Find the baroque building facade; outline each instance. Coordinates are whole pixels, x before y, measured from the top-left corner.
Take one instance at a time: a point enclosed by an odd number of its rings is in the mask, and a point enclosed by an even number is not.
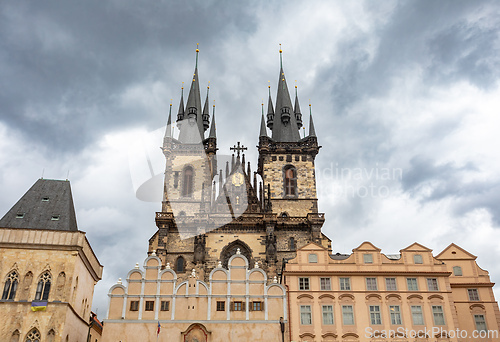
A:
[[[2,296],[0,300],[0,318],[3,323],[0,328],[0,340],[12,342],[55,342],[59,341],[76,342],[88,342],[92,302],[95,284],[102,278],[102,268],[83,232],[78,230],[69,181],[39,179],[26,193],[5,215],[0,221],[0,279],[2,279]],[[101,333],[96,330],[93,341]]]

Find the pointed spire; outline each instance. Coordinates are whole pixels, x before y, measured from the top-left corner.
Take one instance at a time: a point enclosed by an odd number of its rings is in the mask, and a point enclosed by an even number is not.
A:
[[[297,85],[295,85],[295,100],[294,113],[296,118],[298,130],[299,129],[302,127],[302,116],[301,112],[298,98]]]
[[[167,125],[165,135],[165,137],[171,138],[172,136],[171,121],[172,103],[171,101],[169,108],[169,113],[167,121]]]
[[[271,130],[273,129],[274,117],[275,116],[273,104],[271,96],[271,90],[270,81],[268,81],[268,86],[269,96],[268,103],[267,122],[267,128],[268,126]]]
[[[219,176],[219,195],[222,194],[223,188],[222,190],[223,184],[223,171],[224,170],[220,169]]]
[[[215,116],[215,104],[213,104],[213,109],[212,120],[209,134],[209,138],[216,138],[216,133]]]
[[[311,106],[311,104],[309,104],[310,114],[310,119],[309,132],[309,136],[312,137],[316,137],[316,134],[313,121]]]
[[[199,49],[197,47],[196,52],[196,64],[188,97],[183,118],[185,120],[195,121],[197,125],[198,131],[196,132],[191,125],[183,125],[180,129],[179,140],[185,143],[198,143],[204,138],[204,127],[202,115],[200,91],[199,87],[198,70],[197,66]]]
[[[262,109],[261,124],[259,137],[268,137],[267,132],[265,124],[265,120],[263,110],[263,102],[262,104]]]
[[[291,111],[293,110],[285,76],[282,63],[282,51],[280,45],[280,72],[278,84],[275,112],[275,117],[273,125],[273,129],[272,138],[279,142],[295,142],[300,140],[300,136],[298,130],[297,123],[295,115],[291,115]]]
[[[184,112],[185,114],[184,105],[183,92],[184,88],[183,86],[184,82],[182,82],[181,91],[181,97],[178,112],[177,121],[180,121],[184,119]]]
[[[227,179],[229,175],[229,161],[226,161],[226,164],[225,177]],[[233,155],[234,157],[234,154]]]
[[[231,169],[231,173],[233,173],[236,162],[235,161],[235,157],[233,152],[232,156]],[[238,157],[239,159],[239,156]]]
[[[203,125],[205,132],[209,127],[209,116],[210,118],[209,111],[209,93],[210,85],[209,87],[210,82],[208,82],[206,99],[204,107],[202,117],[203,121]]]

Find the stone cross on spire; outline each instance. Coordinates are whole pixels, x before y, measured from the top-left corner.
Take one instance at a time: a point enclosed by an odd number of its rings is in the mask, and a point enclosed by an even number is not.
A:
[[[242,144],[240,147],[240,142],[238,142],[236,147],[236,145],[233,146],[235,147],[231,147],[230,150],[238,152],[237,153],[237,157],[239,158],[240,156],[240,152],[244,152],[242,151],[247,150],[247,147],[244,147]]]

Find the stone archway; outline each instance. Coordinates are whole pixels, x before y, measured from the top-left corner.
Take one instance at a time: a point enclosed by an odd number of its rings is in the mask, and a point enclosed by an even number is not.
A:
[[[228,267],[228,262],[229,258],[237,253],[238,248],[240,249],[240,253],[246,257],[250,265],[252,258],[252,251],[248,245],[244,242],[238,239],[237,239],[224,247],[221,252],[220,257],[221,262],[223,267],[227,269]]]
[[[198,323],[195,323],[191,325],[185,331],[181,333],[182,339],[183,342],[210,342],[210,338],[211,332],[206,329],[203,325]]]

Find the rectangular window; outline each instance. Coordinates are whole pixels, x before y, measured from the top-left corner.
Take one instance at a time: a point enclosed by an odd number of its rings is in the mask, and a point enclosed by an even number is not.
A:
[[[415,254],[414,257],[414,263],[417,264],[423,264],[423,260],[422,255],[418,254]]]
[[[154,301],[146,301],[145,304],[145,311],[154,311]]]
[[[299,290],[309,290],[309,278],[307,277],[299,277]]]
[[[139,301],[131,301],[130,304],[130,311],[138,311],[139,305]]]
[[[378,305],[371,305],[369,306],[370,316],[370,320],[372,325],[380,325],[381,323],[381,319],[380,306]]]
[[[342,312],[343,324],[346,325],[353,325],[354,323],[354,317],[353,306],[349,305],[343,305],[342,308]]]
[[[373,258],[372,254],[364,254],[363,257],[364,263],[367,264],[372,264],[373,262]]]
[[[484,315],[474,315],[474,318],[477,332],[478,331],[487,331],[487,328],[485,319]]]
[[[377,289],[377,279],[375,278],[366,278],[366,282],[367,290],[370,291],[376,291]]]
[[[407,278],[407,283],[408,291],[418,291],[418,287],[417,278]]]
[[[386,290],[389,291],[397,291],[396,278],[386,278]]]
[[[435,278],[427,278],[428,290],[431,291],[439,291],[437,279]]]
[[[239,301],[236,301],[232,303],[233,305],[233,311],[243,311],[243,302]]]
[[[480,299],[479,300],[478,290],[476,289],[469,289],[467,290],[468,292],[469,300],[472,301],[479,301]]]
[[[330,278],[320,278],[320,287],[322,291],[330,291],[331,289],[331,282]]]
[[[216,306],[216,310],[219,311],[225,311],[225,301],[217,301]]]
[[[333,317],[333,306],[331,305],[322,305],[322,310],[323,324],[326,325],[330,325],[334,324]]]
[[[390,311],[391,323],[393,325],[401,325],[402,323],[401,317],[400,306],[396,305],[397,306],[389,306]]]
[[[347,291],[351,290],[350,282],[350,278],[340,278],[340,290],[343,291]]]
[[[301,324],[304,325],[311,325],[312,323],[311,305],[301,305],[300,308],[300,316]]]
[[[424,325],[424,322],[422,308],[421,306],[411,306],[411,312],[414,326],[415,325]]]
[[[253,301],[252,304],[252,311],[262,311],[263,303],[260,301]]]
[[[432,310],[433,314],[434,322],[435,325],[445,325],[445,322],[443,310],[442,306],[432,306]]]
[[[169,311],[169,301],[161,301],[161,311]]]

